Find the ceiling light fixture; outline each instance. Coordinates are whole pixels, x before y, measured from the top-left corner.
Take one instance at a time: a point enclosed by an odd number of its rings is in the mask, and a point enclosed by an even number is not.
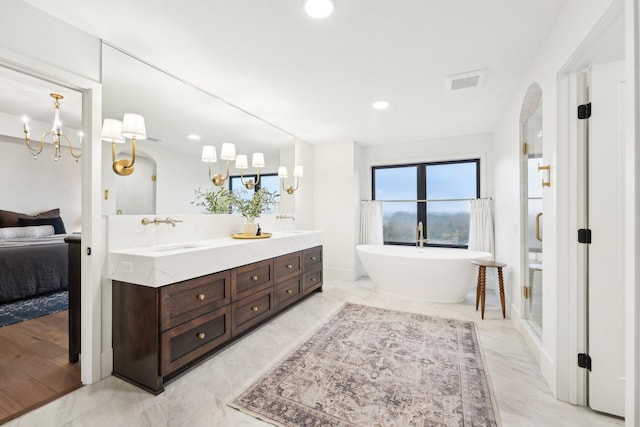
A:
[[[372,104],[372,108],[379,110],[387,109],[389,106],[390,105],[388,101],[386,101],[380,100],[382,101],[377,101]]]
[[[189,134],[188,137],[188,139],[193,140],[199,140],[201,139],[199,135],[195,134]]]
[[[305,0],[304,5],[305,10],[308,15],[316,19],[321,19],[325,18],[330,15],[333,11],[335,7],[333,0]]]
[[[29,152],[33,155],[34,159],[37,159],[37,155],[43,151],[44,145],[48,136],[52,136],[52,143],[55,149],[54,160],[57,161],[60,156],[61,141],[63,136],[64,137],[71,154],[76,160],[81,157],[81,154],[74,153],[70,138],[62,130],[62,125],[60,119],[60,101],[64,96],[54,93],[49,94],[54,100],[54,105],[55,109],[52,129],[44,134],[37,149],[31,146],[30,131],[27,116],[23,117],[23,129],[25,136],[25,141]],[[80,143],[82,143],[82,135],[80,135]]]

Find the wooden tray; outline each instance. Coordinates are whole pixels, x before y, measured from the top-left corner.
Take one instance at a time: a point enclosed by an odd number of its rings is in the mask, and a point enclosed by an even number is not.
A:
[[[272,233],[263,233],[259,236],[255,235],[246,235],[242,233],[236,233],[238,234],[233,234],[231,237],[235,239],[261,239],[268,238],[272,236]]]

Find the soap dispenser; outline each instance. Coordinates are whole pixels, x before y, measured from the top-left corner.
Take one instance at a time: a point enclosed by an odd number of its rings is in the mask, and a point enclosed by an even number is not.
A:
[[[259,223],[258,222],[257,233],[256,231],[256,236],[261,236],[261,228]]]

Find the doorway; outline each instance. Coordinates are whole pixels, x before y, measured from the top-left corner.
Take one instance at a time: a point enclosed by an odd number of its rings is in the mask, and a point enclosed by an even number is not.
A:
[[[4,89],[0,95],[0,150],[9,166],[0,170],[0,179],[6,184],[0,192],[5,219],[0,221],[2,229],[0,264],[0,301],[5,315],[0,330],[0,424],[81,386],[80,364],[69,362],[69,315],[66,307],[68,300],[68,247],[64,238],[82,230],[82,158],[76,160],[82,145],[79,133],[83,126],[83,92],[9,67],[0,66],[0,80]],[[54,147],[51,131],[55,116],[60,118],[62,134],[59,150]],[[14,212],[15,220],[8,219]]]
[[[584,178],[583,231],[579,241],[584,247],[585,255],[584,259],[587,324],[586,350],[583,357],[583,364],[587,372],[587,404],[594,410],[618,416],[624,416],[625,386],[624,353],[624,255],[623,251],[625,228],[624,206],[625,178],[623,103],[624,95],[624,61],[593,64],[588,70],[578,75],[577,93],[582,95],[585,101],[581,105],[578,116],[579,126],[583,128],[578,143]]]

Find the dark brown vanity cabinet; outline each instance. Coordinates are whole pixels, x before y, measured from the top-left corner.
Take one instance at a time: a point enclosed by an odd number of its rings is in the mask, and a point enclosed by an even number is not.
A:
[[[114,366],[113,374],[156,394],[164,391],[164,382],[191,366],[229,342],[261,324],[315,290],[322,289],[322,246],[292,253],[177,283],[155,288],[113,280],[113,344]]]

